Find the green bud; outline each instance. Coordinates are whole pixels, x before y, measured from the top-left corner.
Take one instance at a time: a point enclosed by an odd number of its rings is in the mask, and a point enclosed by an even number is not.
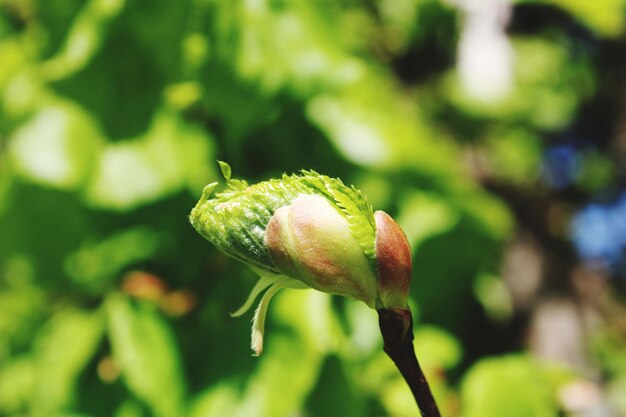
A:
[[[378,210],[375,214],[376,228],[376,256],[378,264],[378,289],[382,307],[386,309],[403,308],[407,307],[407,298],[411,279],[412,265],[412,256],[408,239],[398,224],[386,213]]]
[[[349,296],[362,301],[374,309],[377,299],[377,278],[358,242],[352,235],[348,221],[328,200],[321,196],[304,194],[297,197],[290,205],[278,209],[269,221],[265,236],[265,242],[271,259],[282,274],[299,280],[312,288],[329,293]]]
[[[249,185],[244,181],[232,179],[229,165],[220,161],[220,166],[227,183],[227,189],[213,196],[217,183],[206,186],[203,195],[191,213],[190,220],[197,231],[225,253],[249,265],[261,278],[242,307],[232,315],[238,316],[246,312],[261,293],[265,290],[253,321],[252,347],[257,355],[261,353],[264,319],[270,299],[280,288],[313,288],[323,292],[348,296],[362,301],[372,308],[406,308],[411,272],[411,254],[407,239],[395,221],[383,211],[374,212],[360,191],[345,185],[340,181],[311,171]]]

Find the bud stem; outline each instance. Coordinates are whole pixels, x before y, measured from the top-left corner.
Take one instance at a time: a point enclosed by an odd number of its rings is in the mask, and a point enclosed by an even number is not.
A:
[[[426,379],[416,357],[413,346],[413,324],[411,312],[407,309],[392,308],[394,309],[377,309],[379,316],[379,324],[384,343],[384,350],[398,368],[411,390],[423,417],[437,417],[441,416]]]

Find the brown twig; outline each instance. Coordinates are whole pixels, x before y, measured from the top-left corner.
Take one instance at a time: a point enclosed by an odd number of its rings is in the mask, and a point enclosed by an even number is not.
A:
[[[413,346],[413,324],[410,309],[379,309],[379,324],[384,343],[384,350],[395,364],[409,386],[423,417],[437,417],[441,416],[426,379],[416,357]]]

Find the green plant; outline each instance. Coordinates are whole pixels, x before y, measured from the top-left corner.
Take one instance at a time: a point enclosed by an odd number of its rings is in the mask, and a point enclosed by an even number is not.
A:
[[[407,238],[395,221],[383,211],[375,212],[359,190],[344,185],[342,181],[310,171],[250,185],[246,181],[232,179],[230,165],[219,161],[222,173],[227,183],[227,189],[212,196],[218,183],[212,183],[206,186],[200,199],[191,213],[190,220],[195,229],[222,251],[250,266],[261,277],[245,303],[233,316],[238,316],[246,312],[260,293],[265,290],[253,319],[251,346],[256,357],[262,353],[265,317],[269,303],[274,294],[282,288],[302,289],[313,288],[323,292],[348,296],[364,302],[379,312],[379,323],[384,342],[384,350],[394,362],[409,385],[424,415],[430,417],[440,415],[413,349],[413,321],[408,305],[408,293],[411,277],[411,253]]]

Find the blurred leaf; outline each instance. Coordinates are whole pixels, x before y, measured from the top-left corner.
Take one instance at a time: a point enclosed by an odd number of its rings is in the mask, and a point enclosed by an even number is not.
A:
[[[86,242],[75,252],[66,259],[65,266],[66,273],[76,282],[93,291],[103,291],[110,283],[124,268],[133,263],[154,257],[161,245],[161,237],[153,230],[146,227],[138,226],[117,233],[103,239],[96,243]]]
[[[253,4],[244,2],[234,3],[211,1],[215,5],[219,44],[223,47],[217,49],[217,55],[227,60],[232,61],[232,65],[244,80],[253,81],[261,90],[271,93],[284,88],[292,89],[301,96],[321,88],[335,86],[357,78],[361,70],[361,63],[337,44],[338,34],[344,28],[333,19],[338,15],[324,14],[323,4],[287,0],[282,2],[280,7],[275,7],[271,1],[263,0]],[[266,56],[272,56],[272,60],[267,60]]]
[[[307,114],[312,123],[320,128],[341,154],[348,160],[360,165],[388,170],[408,169],[428,175],[438,175],[445,181],[459,172],[459,166],[449,162],[455,160],[456,148],[442,136],[435,140],[431,125],[421,110],[413,103],[404,97],[395,94],[395,87],[383,74],[373,70],[335,93],[323,93],[312,97],[307,104]]]
[[[233,382],[222,382],[212,386],[202,393],[197,396],[190,408],[189,417],[206,417],[237,416],[237,408],[239,401],[239,396],[237,384]]]
[[[158,314],[154,306],[148,303],[139,303],[135,305],[122,295],[114,293],[107,298],[106,309],[108,316],[108,331],[114,358],[120,367],[128,389],[148,405],[156,417],[176,417],[181,416],[185,407],[185,385],[181,368],[178,349],[173,334],[162,317]]]
[[[512,39],[517,61],[525,63],[515,66],[515,78],[513,91],[502,99],[494,102],[477,101],[464,91],[461,85],[458,72],[450,72],[442,79],[442,85],[452,104],[465,114],[475,118],[492,118],[501,121],[522,121],[536,128],[554,130],[564,127],[572,118],[581,100],[591,94],[595,88],[595,79],[586,57],[581,54],[573,57],[568,54],[569,40],[565,38],[533,37],[518,37]]]
[[[514,219],[506,204],[496,196],[482,192],[480,190],[469,188],[449,197],[455,205],[466,212],[469,220],[477,225],[481,235],[500,241],[510,236],[514,229]]]
[[[589,342],[591,351],[596,359],[601,362],[604,369],[611,375],[619,376],[626,375],[626,351],[624,348],[625,341],[623,332],[617,328],[607,327],[596,331],[590,338]]]
[[[407,386],[405,381],[401,378],[397,377],[387,382],[382,388],[381,400],[385,407],[392,416],[405,417],[415,416],[418,411],[415,400]],[[440,402],[437,406],[441,407]],[[430,383],[432,386],[432,381]]]
[[[458,220],[459,216],[458,212],[444,199],[435,195],[422,192],[415,191],[407,193],[399,203],[399,209],[398,222],[406,234],[413,250],[415,252],[422,241],[434,235],[443,233],[452,228]]]
[[[346,304],[346,318],[349,328],[349,337],[345,355],[351,358],[368,358],[373,354],[382,350],[382,341],[378,324],[378,320],[369,307],[363,303],[350,300]]]
[[[32,70],[33,63],[31,53],[28,47],[28,40],[15,36],[0,37],[0,60],[3,64],[0,68],[0,132],[7,136],[13,127],[32,111],[37,103],[45,99],[47,94],[38,77]],[[0,141],[4,141],[6,137],[0,137]]]
[[[321,363],[322,355],[314,351],[300,340],[279,335],[273,337],[263,355],[263,361],[259,363],[256,371],[251,377],[247,385],[245,393],[239,404],[237,417],[245,417],[253,414],[262,417],[287,417],[303,408],[305,400],[315,384]],[[294,373],[293,369],[298,369],[298,373]],[[280,393],[280,397],[276,397],[277,393]]]
[[[85,0],[50,0],[41,2],[32,2],[26,5],[25,17],[35,18],[43,27],[44,31],[43,35],[45,39],[39,39],[41,45],[37,45],[42,49],[42,56],[51,56],[62,46],[67,34],[67,30],[73,20],[78,16],[82,9],[81,7],[85,2]]]
[[[485,141],[486,150],[489,156],[491,174],[498,179],[503,179],[518,184],[531,184],[538,178],[542,154],[542,146],[540,140],[529,131],[508,129],[503,132],[498,131],[489,136]]]
[[[92,415],[80,413],[73,413],[69,412],[71,413],[56,413],[50,416],[51,417],[93,417]]]
[[[55,81],[54,88],[61,94],[79,103],[90,112],[97,115],[107,136],[115,140],[141,135],[161,102],[163,89],[170,83],[178,80],[182,41],[186,31],[185,26],[188,21],[189,1],[171,2],[160,0],[146,4],[134,1],[118,0],[91,0],[76,17],[73,30],[64,34],[67,53],[62,52],[45,67],[55,79],[75,70],[72,75]]]
[[[431,326],[417,326],[414,337],[414,343],[416,354],[423,367],[428,368],[451,369],[458,365],[462,357],[462,349],[458,342],[452,335],[437,327]]]
[[[129,399],[122,403],[122,404],[117,410],[114,417],[142,417],[145,415],[143,410],[141,406],[135,400]]]
[[[84,235],[90,233],[93,227],[92,218],[87,215],[85,205],[79,204],[76,195],[45,187],[35,186],[24,181],[16,182],[10,191],[7,209],[0,219],[0,251],[4,258],[15,256],[26,258],[32,270],[33,284],[46,292],[52,290],[62,292],[74,289],[67,281],[63,268],[63,259],[76,248],[77,244]]]
[[[126,0],[90,0],[75,18],[61,50],[52,58],[42,64],[42,71],[45,78],[49,80],[55,80],[66,77],[79,70],[83,67],[99,48],[110,20],[116,17],[124,6]]]
[[[69,102],[59,102],[44,108],[36,114],[25,124],[16,131],[9,143],[9,156],[16,173],[34,182],[63,189],[76,189],[86,181],[95,163],[98,150],[102,144],[103,139],[93,119],[80,108]]]
[[[34,348],[38,367],[33,408],[41,412],[45,415],[54,411],[59,411],[72,406],[76,401],[77,379],[95,353],[103,333],[103,317],[100,311],[88,312],[70,309],[64,309],[55,314],[42,330],[35,341]]]
[[[577,180],[581,187],[591,192],[597,192],[606,188],[615,177],[615,173],[611,162],[605,157],[598,152],[586,152],[582,155],[581,168]]]
[[[107,145],[103,150],[93,178],[87,188],[87,198],[90,204],[103,208],[125,210],[159,199],[188,187],[199,191],[212,178],[211,159],[213,149],[211,140],[206,133],[194,126],[186,124],[176,115],[162,110],[155,115],[151,126],[144,136],[123,142]]]
[[[26,51],[22,50],[22,45],[17,37],[2,36],[0,39],[0,58],[4,64],[0,68],[0,88],[4,91],[7,83],[26,62]]]
[[[191,417],[215,417],[227,415],[234,417],[246,417],[252,415],[259,417],[287,417],[301,411],[309,394],[315,385],[325,352],[333,348],[339,330],[333,316],[328,296],[313,290],[283,290],[277,297],[270,309],[272,319],[268,321],[269,325],[277,321],[288,331],[277,332],[280,329],[268,329],[266,333],[265,348],[260,360],[256,364],[254,373],[249,376],[245,382],[243,391],[238,392],[235,381],[223,382],[206,391],[199,396],[191,410]]]
[[[317,379],[324,354],[336,345],[339,333],[328,295],[312,290],[283,290],[270,309],[271,319],[289,328],[292,335],[267,333],[266,349],[256,371],[250,378],[239,412],[240,417],[256,414],[260,417],[286,417],[302,409],[309,394],[314,387]],[[281,392],[280,400],[268,401]],[[297,368],[298,373],[291,371]]]
[[[369,172],[365,172],[356,176],[356,177],[353,181],[357,189],[361,190],[373,207],[378,208],[388,207],[392,205],[392,188],[390,183],[385,177]]]
[[[474,286],[474,293],[477,299],[481,304],[491,319],[502,322],[511,318],[513,314],[513,304],[510,293],[501,277],[490,274],[483,273],[478,276]]]
[[[429,237],[417,249],[414,255],[413,264],[414,277],[409,291],[420,308],[420,317],[426,322],[438,325],[463,338],[472,338],[472,331],[466,320],[461,319],[472,312],[473,300],[473,285],[479,273],[494,272],[498,267],[501,248],[500,240],[485,233],[485,229],[470,217],[465,215],[460,217],[458,224],[445,233]]]
[[[38,369],[36,362],[32,357],[28,356],[14,358],[0,366],[0,413],[16,413],[25,408],[30,400],[33,391],[37,385]]]
[[[0,264],[0,363],[14,350],[20,350],[32,341],[33,333],[44,315],[45,293],[33,283],[34,271],[31,260],[23,256],[12,256]]]
[[[13,180],[13,175],[10,169],[6,159],[6,155],[0,153],[0,216],[2,216],[3,212],[8,205],[8,196]]]
[[[200,83],[189,81],[191,82],[186,82],[174,84],[170,84],[164,92],[164,100],[167,105],[173,109],[180,111],[187,109],[199,102],[203,94],[203,87]]]
[[[340,416],[351,417],[359,417],[364,415],[365,407],[365,402],[363,396],[353,384],[349,375],[346,374],[343,362],[338,358],[334,356],[328,356],[321,367],[317,385],[312,391],[307,400],[307,406],[308,414],[312,417]]]
[[[531,358],[523,356],[507,356],[505,357],[484,359],[474,366],[464,377],[461,387],[463,417],[555,417],[559,415],[554,395],[548,382],[535,362]]]
[[[23,126],[24,120],[36,116],[36,113],[44,110],[43,106],[56,102],[58,103],[58,98],[53,96],[52,92],[48,90],[39,77],[27,68],[7,78],[6,87],[0,86],[0,92],[1,108],[0,117],[3,122],[0,128],[8,133],[12,132],[13,128]]]
[[[180,58],[180,50],[189,20],[190,0],[182,0],[175,2],[164,0],[156,0],[149,3],[131,1],[128,5],[127,12],[124,18],[132,38],[136,39],[139,48],[147,52],[147,56],[156,68],[169,78],[174,76],[179,68]]]

